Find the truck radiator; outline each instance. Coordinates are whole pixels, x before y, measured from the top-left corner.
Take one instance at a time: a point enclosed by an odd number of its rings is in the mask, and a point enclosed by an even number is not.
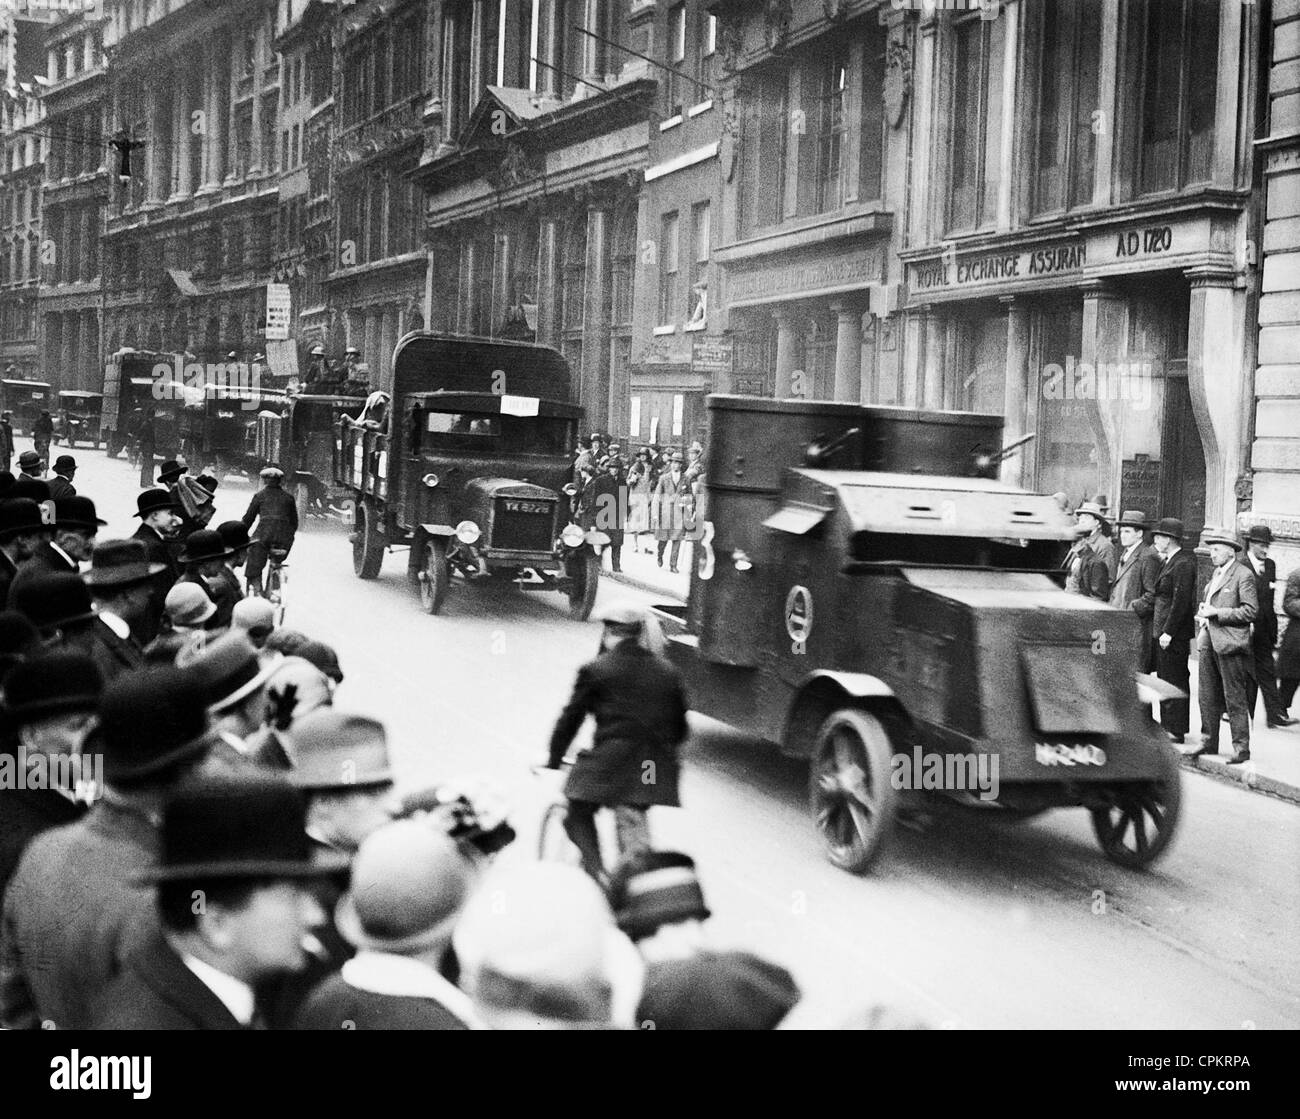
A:
[[[516,498],[498,497],[494,500],[492,538],[488,543],[490,547],[521,551],[550,552],[554,543],[553,534],[555,503],[551,501],[525,500]]]

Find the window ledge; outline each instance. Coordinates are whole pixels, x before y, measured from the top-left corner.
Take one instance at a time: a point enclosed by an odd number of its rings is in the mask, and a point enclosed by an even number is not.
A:
[[[691,107],[690,107],[687,113],[689,117],[693,118],[711,110],[714,104],[712,99],[708,99]]]
[[[664,132],[681,125],[683,119],[682,115],[679,113],[659,123],[659,131]]]
[[[654,327],[652,332],[654,336],[661,336],[675,334],[677,329],[675,325],[662,325]]]
[[[696,332],[705,331],[707,328],[707,322],[700,322],[698,323],[688,324],[683,328],[684,332]]]

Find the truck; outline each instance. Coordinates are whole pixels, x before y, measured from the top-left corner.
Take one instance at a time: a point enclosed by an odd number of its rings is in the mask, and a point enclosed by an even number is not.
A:
[[[1145,868],[1166,849],[1178,825],[1181,801],[1179,756],[1151,715],[1151,702],[1180,694],[1139,671],[1145,661],[1137,615],[1063,590],[1062,562],[1076,534],[1072,520],[1053,498],[998,482],[1003,422],[999,416],[719,395],[708,397],[707,512],[698,529],[687,604],[656,606],[670,657],[687,679],[693,708],[808,761],[810,810],[827,858],[841,868],[861,874],[877,859],[899,814],[942,798],[1016,822],[1055,808],[1083,807],[1105,856],[1125,867]]]
[[[334,480],[333,468],[336,436],[343,416],[360,417],[365,405],[365,397],[335,394],[289,393],[282,409],[267,408],[258,412],[254,455],[263,463],[277,463],[285,472],[285,486],[294,493],[300,523],[313,513],[324,514],[333,503],[341,500],[348,495]]]
[[[581,528],[572,518],[572,454],[583,412],[571,397],[569,366],[560,353],[544,346],[415,331],[403,337],[394,349],[392,394],[383,420],[342,416],[338,422],[334,468],[335,481],[348,492],[353,522],[353,567],[358,578],[375,579],[388,549],[408,549],[408,576],[427,614],[439,613],[454,582],[510,582],[522,589],[558,591],[567,598],[570,617],[586,621],[594,604],[599,579],[600,554],[611,538],[601,530]]]
[[[41,413],[52,409],[52,386],[47,382],[17,379],[0,379],[0,399],[4,409],[12,413],[11,421],[15,435],[31,433],[34,425]]]
[[[120,349],[106,360],[100,419],[100,430],[109,458],[125,452],[133,461],[139,457],[141,435],[146,421],[152,416],[153,424],[154,452],[164,458],[176,458],[181,452],[183,412],[186,404],[185,386],[176,380],[173,372],[177,354]]]

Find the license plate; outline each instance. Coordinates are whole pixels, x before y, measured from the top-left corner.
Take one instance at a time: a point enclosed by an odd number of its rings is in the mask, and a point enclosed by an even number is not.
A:
[[[1038,764],[1048,766],[1104,766],[1108,760],[1103,749],[1092,743],[1065,743],[1035,742],[1035,759]]]
[[[550,511],[550,506],[546,503],[511,500],[505,500],[504,505],[507,512],[531,514],[544,514]]]

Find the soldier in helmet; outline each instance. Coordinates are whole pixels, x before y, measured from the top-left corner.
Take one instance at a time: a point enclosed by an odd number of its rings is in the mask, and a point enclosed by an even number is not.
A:
[[[323,346],[315,345],[310,352],[310,360],[305,379],[305,387],[310,390],[321,382],[330,379]]]
[[[564,829],[582,856],[584,869],[602,885],[606,877],[594,816],[601,807],[614,808],[621,856],[650,848],[646,811],[651,805],[680,806],[678,749],[687,736],[687,701],[681,677],[661,654],[662,635],[644,609],[629,603],[605,611],[600,655],[579,670],[573,693],[558,720],[551,738],[546,768],[558,769],[571,742],[588,715],[596,720],[592,746],[577,758],[564,788],[569,803]]]

